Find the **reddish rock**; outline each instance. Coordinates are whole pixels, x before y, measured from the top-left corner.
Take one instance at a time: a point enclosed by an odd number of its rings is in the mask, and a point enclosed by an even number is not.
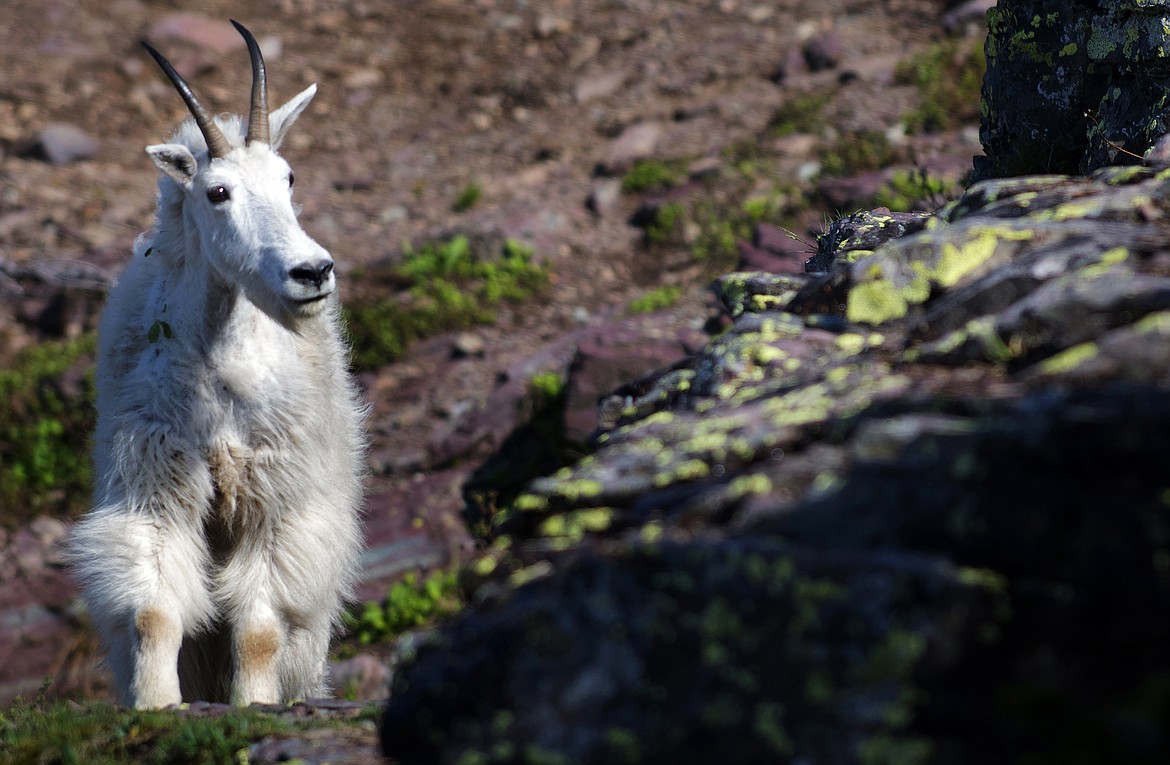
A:
[[[845,178],[824,178],[818,183],[817,190],[827,204],[837,209],[847,209],[861,207],[871,204],[874,198],[888,183],[889,173],[885,171],[873,171]]]
[[[470,467],[462,466],[448,470],[420,475],[374,492],[366,499],[364,517],[367,548],[361,557],[361,571],[357,595],[360,600],[375,600],[383,597],[388,586],[408,571],[433,568],[446,563],[454,556],[463,557],[470,548],[471,542],[461,517],[464,504],[461,491],[471,471]]]
[[[654,322],[642,317],[618,321],[588,330],[582,336],[570,368],[566,392],[565,431],[570,440],[585,441],[598,427],[598,404],[601,398],[623,383],[636,379],[679,360],[704,342],[706,335],[676,321],[670,321],[668,313],[654,314]]]
[[[226,21],[215,20],[192,13],[175,13],[164,17],[151,25],[147,33],[148,39],[154,42],[179,42],[222,55],[244,48],[246,43],[235,29]]]

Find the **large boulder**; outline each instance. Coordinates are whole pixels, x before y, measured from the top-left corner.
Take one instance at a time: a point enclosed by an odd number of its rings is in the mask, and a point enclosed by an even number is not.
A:
[[[1170,36],[1167,20],[1170,8],[1164,0],[1120,2],[1113,0],[1002,0],[987,12],[988,26],[981,137],[986,157],[976,158],[976,176],[986,178],[1038,173],[1086,173],[1109,164],[1133,164],[1168,130],[1165,104],[1170,92],[1170,69],[1165,65]]]
[[[555,474],[533,481],[497,525],[495,542],[472,567],[477,605],[428,639],[396,675],[382,733],[386,752],[402,763],[765,761],[851,762],[1156,762],[1170,756],[1170,662],[1163,648],[1170,634],[1170,529],[1165,461],[1170,441],[1170,180],[1153,168],[1106,169],[1089,178],[1046,177],[983,181],[933,216],[905,219],[879,211],[841,219],[824,234],[808,275],[728,274],[715,285],[731,326],[695,355],[619,389],[601,405],[602,428],[589,455]]]

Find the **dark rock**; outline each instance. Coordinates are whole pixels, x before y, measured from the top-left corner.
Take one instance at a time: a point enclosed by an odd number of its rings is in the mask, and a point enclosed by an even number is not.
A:
[[[803,55],[809,71],[817,72],[834,68],[839,64],[844,46],[839,33],[834,29],[829,29],[806,43],[803,49]]]
[[[1166,199],[1168,180],[1144,168],[1114,168],[1087,178],[1034,178],[983,182],[932,216],[872,211],[835,222],[818,241],[819,278],[753,273],[722,276],[715,291],[734,321],[700,352],[613,391],[589,456],[529,484],[514,502],[506,551],[495,550],[476,606],[438,634],[396,676],[382,734],[387,753],[401,762],[456,762],[465,751],[533,752],[577,762],[671,762],[724,755],[738,762],[803,759],[847,763],[883,756],[898,762],[974,763],[1004,761],[1159,762],[1170,754],[1170,704],[1150,687],[1170,676],[1164,645],[1170,636],[1170,559],[1163,456],[1170,447],[1170,222],[1152,200]]]
[[[1170,92],[1170,72],[1165,71],[1163,51],[1170,37],[1162,24],[1163,4],[1120,4],[1103,0],[1080,0],[1072,4],[1050,0],[1002,0],[988,11],[987,68],[983,86],[983,115],[981,138],[986,156],[976,160],[976,176],[981,178],[1043,173],[1085,173],[1109,164],[1133,164],[1162,135],[1170,131],[1164,104]]]

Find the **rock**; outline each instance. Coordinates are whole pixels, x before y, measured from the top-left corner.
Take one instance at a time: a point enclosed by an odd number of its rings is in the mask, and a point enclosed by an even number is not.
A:
[[[238,32],[227,22],[189,13],[172,13],[151,24],[147,32],[147,39],[156,45],[165,42],[176,42],[185,44],[220,55],[226,55],[245,48],[245,42]],[[265,48],[266,57],[269,51]]]
[[[652,325],[644,318],[638,317],[630,320],[611,323],[585,331],[578,341],[575,355],[569,367],[566,386],[565,425],[566,437],[573,442],[585,442],[598,427],[597,406],[601,397],[622,383],[645,375],[678,360],[687,354],[687,337],[693,342],[697,337],[685,327],[672,327],[669,322],[655,318]]]
[[[942,22],[944,30],[951,34],[957,34],[967,28],[973,27],[979,29],[985,28],[987,12],[996,5],[996,0],[967,0],[960,3],[943,15]]]
[[[793,49],[786,54],[772,72],[770,78],[773,83],[781,86],[788,78],[808,72],[808,67],[807,61],[802,51],[798,49]]]
[[[803,55],[809,71],[817,72],[834,68],[839,64],[844,46],[839,33],[835,29],[831,28],[806,43],[803,49]]]
[[[977,178],[1000,177],[1033,173],[1087,173],[1112,163],[1133,164],[1162,135],[1170,131],[1164,104],[1170,93],[1170,78],[1161,63],[1170,35],[1163,26],[1163,4],[1121,4],[1100,0],[1078,0],[1076,12],[1066,12],[1048,0],[1003,0],[988,11],[987,68],[983,88],[983,114],[981,138],[986,156],[975,160]],[[1122,81],[1135,83],[1134,87],[1115,87]]]
[[[579,104],[585,103],[591,100],[609,95],[617,91],[624,85],[626,78],[625,73],[620,71],[612,71],[595,74],[578,79],[573,91],[574,101]]]
[[[391,674],[388,666],[371,655],[360,654],[354,658],[331,663],[329,670],[330,685],[336,693],[348,698],[366,701],[386,699]]]
[[[618,207],[622,193],[620,180],[604,178],[595,180],[591,191],[586,201],[586,208],[595,215],[601,218],[612,216]]]
[[[620,387],[605,399],[592,454],[528,484],[499,530],[508,540],[483,569],[480,602],[435,635],[396,675],[381,734],[387,754],[401,763],[453,762],[467,750],[534,751],[576,762],[674,762],[722,756],[738,761],[858,762],[884,752],[893,760],[960,764],[1025,759],[1129,761],[1170,757],[1162,703],[1141,703],[1151,678],[1168,675],[1170,556],[1166,549],[1164,456],[1170,441],[1170,224],[1148,201],[1170,197],[1170,180],[1151,168],[1104,169],[1087,178],[1048,176],[981,182],[934,214],[859,213],[837,221],[818,239],[814,276],[725,274],[715,288],[732,324],[697,353]],[[1069,739],[1069,718],[1094,733]]]
[[[453,340],[451,354],[453,358],[482,358],[485,352],[486,344],[481,336],[471,332],[459,332]]]
[[[827,204],[836,209],[851,209],[867,203],[872,204],[877,194],[888,186],[892,173],[887,170],[876,170],[848,177],[829,177],[820,179],[817,184],[817,192]]]
[[[69,123],[51,122],[41,129],[35,138],[25,142],[16,153],[21,155],[41,158],[55,165],[63,165],[92,157],[100,150],[100,143],[80,128]]]
[[[643,122],[628,127],[616,138],[611,141],[605,152],[602,167],[607,174],[614,175],[622,173],[638,160],[647,158],[653,154],[663,133],[663,127],[658,122]]]

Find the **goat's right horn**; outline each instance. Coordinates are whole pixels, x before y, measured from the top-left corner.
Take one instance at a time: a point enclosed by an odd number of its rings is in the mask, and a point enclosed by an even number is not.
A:
[[[185,80],[181,77],[168,60],[149,44],[143,41],[142,45],[152,56],[161,67],[183,99],[205,139],[211,158],[224,157],[232,150],[232,146],[216,124],[211,114],[202,106]]]
[[[253,78],[250,102],[250,112],[245,144],[249,145],[253,142],[270,143],[269,113],[267,95],[266,73],[263,58],[258,44],[252,33],[238,21],[232,19],[231,22],[243,37],[247,45],[251,61]]]

